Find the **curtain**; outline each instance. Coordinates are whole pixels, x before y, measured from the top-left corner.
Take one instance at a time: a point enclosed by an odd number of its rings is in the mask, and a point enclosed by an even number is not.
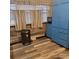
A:
[[[17,31],[18,30],[26,29],[26,25],[25,18],[25,11],[23,10],[16,10],[15,14],[16,16],[16,27],[15,25]]]
[[[32,28],[38,28],[42,27],[42,21],[41,12],[38,10],[33,10],[32,13]]]

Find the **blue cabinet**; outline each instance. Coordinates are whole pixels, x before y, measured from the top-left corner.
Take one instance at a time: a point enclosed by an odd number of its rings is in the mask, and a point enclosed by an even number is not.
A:
[[[67,0],[51,0],[53,1],[52,4],[52,22],[50,25],[48,22],[46,29],[46,33],[48,37],[49,37],[58,44],[59,44],[65,47],[66,48],[70,47],[69,46],[69,1]]]

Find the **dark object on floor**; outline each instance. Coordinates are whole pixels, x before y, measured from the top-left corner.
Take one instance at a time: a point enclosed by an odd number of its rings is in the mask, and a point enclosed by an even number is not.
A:
[[[25,43],[31,44],[30,32],[30,30],[22,30],[21,33],[22,44],[25,45],[27,44]]]

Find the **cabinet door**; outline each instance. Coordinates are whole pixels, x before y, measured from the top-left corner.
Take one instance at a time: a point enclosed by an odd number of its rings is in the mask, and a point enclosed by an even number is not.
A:
[[[68,41],[69,37],[69,34],[67,33],[59,32],[59,36],[58,36],[60,39]]]
[[[55,5],[57,5],[61,3],[61,0],[52,0],[53,4],[52,2],[53,7]]]
[[[46,35],[51,38],[52,36],[52,31],[51,33],[52,29],[52,25],[51,24],[47,24],[46,29]]]
[[[68,5],[69,7],[68,3],[64,4],[61,4],[60,6],[61,12],[60,10],[61,14],[60,24],[60,28],[68,29],[69,27],[69,9]]]
[[[59,32],[61,33],[60,36],[62,40],[62,38],[68,41],[69,29],[69,9],[68,5],[69,7],[68,3],[64,3],[66,4],[61,4],[60,9],[61,9],[60,13],[61,11],[61,16],[62,18],[60,20],[60,26],[59,24],[60,29]]]
[[[65,3],[69,2],[69,0],[61,0],[61,3]]]
[[[52,15],[53,13],[52,18],[52,26],[57,27],[59,27],[61,16],[60,10],[61,12],[61,10],[59,5],[55,5],[57,6],[53,6],[52,11]]]

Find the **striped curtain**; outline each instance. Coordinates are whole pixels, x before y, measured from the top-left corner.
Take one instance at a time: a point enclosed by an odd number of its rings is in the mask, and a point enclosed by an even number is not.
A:
[[[16,13],[16,26],[15,27],[17,31],[19,30],[26,29],[26,25],[25,16],[25,11],[23,10],[16,10],[15,15]]]
[[[42,21],[41,12],[38,10],[33,10],[32,13],[32,28],[33,28],[37,29],[42,27],[43,25],[42,26]]]

